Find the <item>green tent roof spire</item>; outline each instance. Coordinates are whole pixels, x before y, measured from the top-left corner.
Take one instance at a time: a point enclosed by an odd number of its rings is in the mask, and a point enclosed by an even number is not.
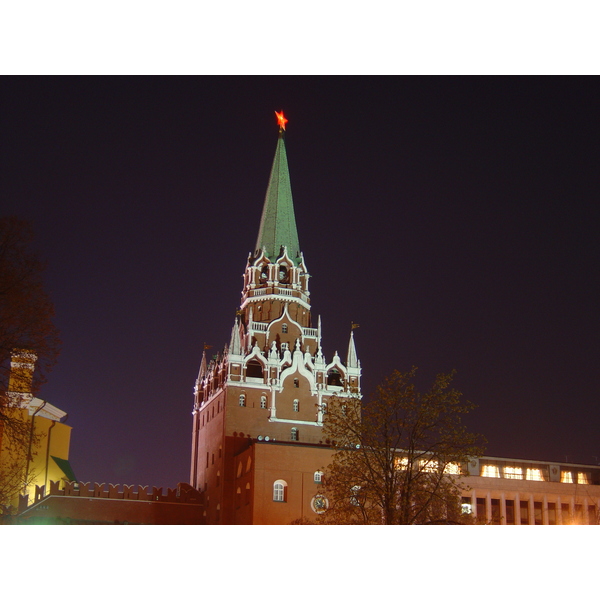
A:
[[[280,255],[281,247],[286,245],[289,257],[297,263],[299,262],[299,243],[295,219],[283,129],[280,126],[280,132],[266,195],[260,225],[256,246],[257,251],[266,248],[266,254],[272,261]]]

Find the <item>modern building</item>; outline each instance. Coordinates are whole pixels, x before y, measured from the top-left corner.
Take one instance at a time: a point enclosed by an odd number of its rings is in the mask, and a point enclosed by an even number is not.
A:
[[[345,360],[337,354],[327,360],[321,349],[321,319],[315,324],[311,313],[308,270],[300,246],[296,226],[284,137],[285,121],[281,112],[279,135],[255,248],[248,258],[240,305],[227,347],[209,361],[204,351],[194,392],[190,485],[203,494],[206,524],[285,524],[309,521],[326,508],[326,500],[320,490],[322,470],[331,462],[333,451],[322,435],[323,416],[332,395],[340,397],[361,396],[361,372],[352,331]],[[463,482],[469,487],[462,499],[463,512],[474,515],[476,523],[505,524],[598,524],[600,496],[600,467],[483,457],[463,466],[468,473]]]
[[[471,460],[467,468],[468,474],[463,480],[468,489],[462,499],[462,511],[474,515],[476,523],[491,524],[541,525],[570,524],[600,524],[600,466],[487,457]]]

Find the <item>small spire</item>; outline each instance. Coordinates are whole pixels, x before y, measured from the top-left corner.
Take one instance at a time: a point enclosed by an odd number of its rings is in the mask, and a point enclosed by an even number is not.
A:
[[[206,348],[211,348],[205,344],[204,343],[204,348],[202,356],[201,363],[197,380],[198,382],[202,380],[202,379],[206,373],[207,369],[206,354]]]
[[[349,367],[355,368],[359,367],[359,362],[357,356],[354,339],[353,330],[351,333],[348,350],[346,366]]]
[[[229,346],[229,354],[238,355],[242,355],[241,343],[240,330],[238,318],[236,318],[234,325],[232,329],[231,338]]]

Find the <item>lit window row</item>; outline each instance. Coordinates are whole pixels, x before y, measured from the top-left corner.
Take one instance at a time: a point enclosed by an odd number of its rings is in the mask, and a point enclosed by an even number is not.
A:
[[[439,463],[437,460],[429,459],[422,459],[419,461],[420,469],[425,472],[434,473],[439,472]],[[448,463],[444,468],[444,474],[459,475],[461,471],[460,465],[456,463]],[[408,457],[396,457],[394,460],[395,470],[406,470],[408,466]]]
[[[506,466],[502,468],[502,474],[499,466],[487,464],[482,466],[481,473],[481,477],[501,478],[502,476],[507,479],[513,479],[537,481],[545,481],[542,470],[537,468],[528,468],[524,469],[520,467]]]
[[[525,468],[513,466],[505,466],[501,468],[496,465],[488,464],[482,466],[481,473],[481,477],[501,478],[510,479],[538,481],[545,481],[543,470],[538,468]],[[581,472],[561,471],[561,482],[566,483],[589,484],[589,478],[587,473]]]
[[[581,484],[585,485],[589,483],[588,474],[581,472],[576,472],[578,473],[567,471],[561,471],[561,483],[574,483]]]

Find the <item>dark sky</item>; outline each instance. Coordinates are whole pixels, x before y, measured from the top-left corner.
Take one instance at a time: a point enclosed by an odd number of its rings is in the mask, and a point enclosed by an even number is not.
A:
[[[366,395],[385,374],[417,365],[425,383],[438,372],[457,369],[456,386],[479,407],[467,422],[488,439],[487,455],[588,463],[600,462],[598,210],[600,195],[598,77],[242,77],[0,78],[0,212],[33,220],[38,251],[48,262],[47,287],[54,301],[63,344],[62,356],[39,396],[68,412],[72,428],[71,463],[81,481],[169,486],[188,480],[193,386],[205,342],[218,351],[228,340],[239,301],[246,258],[254,246],[278,133],[273,111],[283,109],[289,121],[286,142],[301,247],[310,273],[314,320],[321,314],[326,358],[346,351],[351,321],[361,324],[355,332]]]

